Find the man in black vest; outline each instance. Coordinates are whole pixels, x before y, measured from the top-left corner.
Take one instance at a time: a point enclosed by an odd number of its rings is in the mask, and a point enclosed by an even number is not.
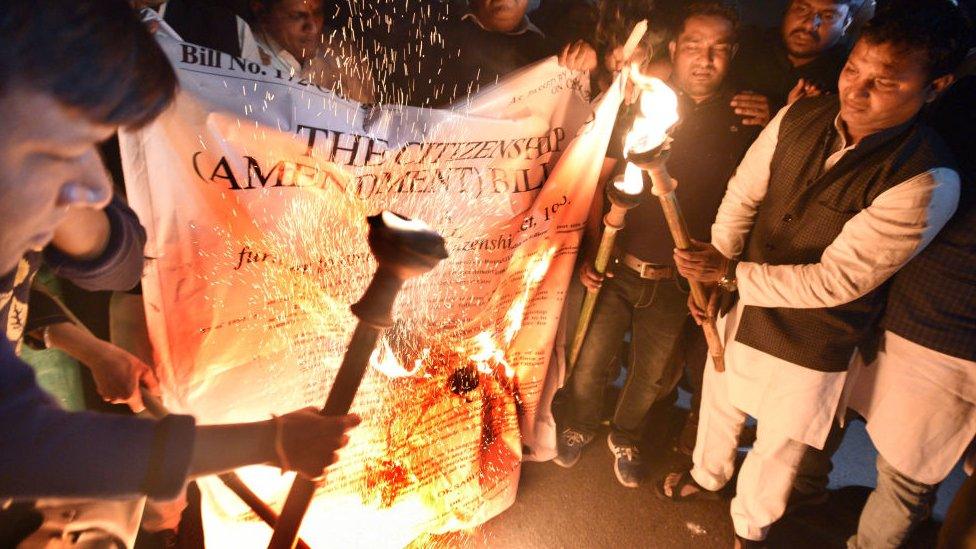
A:
[[[936,490],[976,436],[976,145],[972,136],[976,122],[976,76],[969,75],[956,82],[928,112],[927,120],[943,137],[957,158],[963,183],[957,212],[930,245],[894,276],[881,326],[884,330],[877,359],[867,367],[852,366],[853,387],[850,405],[866,419],[868,432],[879,452],[877,485],[864,507],[856,536],[848,542],[849,547],[861,548],[902,546],[916,526],[931,514]]]
[[[626,226],[617,236],[615,258],[606,281],[592,269],[601,227],[603,193],[599,193],[589,219],[581,280],[591,290],[603,285],[588,332],[567,385],[568,415],[559,436],[556,463],[567,468],[577,463],[583,446],[593,438],[599,424],[607,379],[626,331],[632,334],[627,363],[627,381],[616,405],[608,443],[615,456],[614,469],[618,481],[626,487],[637,487],[643,472],[639,443],[646,414],[653,403],[671,390],[677,373],[669,359],[687,318],[687,285],[677,277],[672,257],[673,244],[661,206],[647,185],[640,205],[628,214]],[[725,86],[725,77],[735,49],[738,17],[735,11],[716,2],[699,2],[687,8],[675,39],[669,46],[673,65],[672,84],[678,93],[681,122],[674,132],[668,168],[679,183],[678,193],[691,235],[705,239],[730,175],[758,132],[752,127],[745,126],[728,104],[735,91]],[[604,173],[623,168],[621,146],[631,126],[633,117],[623,116],[618,123]]]
[[[707,370],[693,470],[669,475],[660,486],[663,495],[676,499],[699,496],[721,489],[733,475],[737,436],[748,414],[757,419],[757,440],[743,463],[731,509],[738,545],[759,544],[783,512],[799,462],[807,446],[822,447],[831,426],[855,349],[864,343],[883,310],[882,284],[931,241],[957,208],[960,180],[942,140],[916,116],[952,82],[952,72],[964,55],[964,31],[956,6],[948,0],[925,3],[912,10],[891,10],[874,18],[858,41],[838,81],[839,95],[801,100],[780,112],[761,134],[733,176],[712,230],[712,243],[674,256],[683,276],[738,292],[736,307],[719,322],[726,339],[726,372]],[[704,312],[693,307],[692,314],[701,319]]]

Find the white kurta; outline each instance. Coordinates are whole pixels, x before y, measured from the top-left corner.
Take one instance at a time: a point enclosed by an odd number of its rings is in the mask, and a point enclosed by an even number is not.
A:
[[[955,212],[959,195],[959,176],[949,168],[936,168],[898,184],[878,196],[870,205],[847,222],[841,233],[825,250],[819,263],[802,265],[774,265],[740,262],[736,272],[740,297],[736,309],[720,324],[726,332],[726,368],[728,397],[736,407],[768,425],[771,431],[815,447],[822,447],[838,407],[846,377],[844,372],[820,372],[794,364],[734,341],[737,320],[744,306],[804,308],[835,307],[857,299],[879,286],[927,245]],[[712,229],[712,244],[727,257],[740,257],[768,187],[772,157],[777,144],[781,122],[789,106],[779,112],[751,146],[730,182]],[[842,130],[827,160],[824,168],[828,170],[855,147],[846,143]],[[839,116],[834,124],[841,130]]]
[[[849,405],[866,419],[868,433],[884,459],[900,472],[921,483],[934,484],[942,481],[951,471],[976,435],[976,362],[948,355],[929,349],[891,332],[885,332],[881,350],[875,362],[867,366],[859,362],[850,372],[851,391]]]

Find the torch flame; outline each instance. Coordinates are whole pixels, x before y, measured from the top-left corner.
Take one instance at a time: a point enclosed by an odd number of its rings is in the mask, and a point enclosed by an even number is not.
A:
[[[678,106],[677,97],[673,90],[660,79],[641,74],[636,66],[632,66],[630,74],[633,81],[642,90],[639,103],[640,112],[634,121],[631,131],[627,135],[625,147],[625,152],[643,152],[653,150],[665,142],[668,130],[678,121]]]
[[[643,171],[633,163],[627,163],[623,180],[618,180],[613,183],[614,187],[622,193],[633,196],[640,195],[643,191]]]

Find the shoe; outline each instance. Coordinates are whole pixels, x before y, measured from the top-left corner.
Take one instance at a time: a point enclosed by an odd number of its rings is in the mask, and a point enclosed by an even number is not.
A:
[[[619,482],[624,486],[630,488],[637,488],[643,476],[643,464],[637,446],[624,436],[610,432],[607,439],[609,448],[614,455],[614,472]]]
[[[566,468],[572,467],[579,461],[583,447],[591,441],[593,437],[592,435],[587,435],[570,427],[566,427],[560,434],[557,440],[557,455],[553,460],[556,464]]]

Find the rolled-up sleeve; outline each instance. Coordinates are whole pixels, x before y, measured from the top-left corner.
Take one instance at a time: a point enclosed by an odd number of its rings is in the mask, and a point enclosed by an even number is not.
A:
[[[62,410],[37,386],[32,369],[15,357],[7,342],[0,342],[0,498],[77,497],[116,497],[143,494],[163,499],[175,497],[185,482],[193,451],[195,423],[191,416],[170,416],[160,421],[83,412],[72,413]]]
[[[94,291],[106,290],[125,291],[134,288],[141,279],[143,268],[146,234],[135,213],[118,197],[114,197],[104,211],[109,219],[110,231],[109,240],[105,250],[100,257],[86,261],[78,261],[64,254],[53,246],[48,246],[43,253],[45,261],[55,274],[71,281],[83,289]]]

